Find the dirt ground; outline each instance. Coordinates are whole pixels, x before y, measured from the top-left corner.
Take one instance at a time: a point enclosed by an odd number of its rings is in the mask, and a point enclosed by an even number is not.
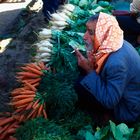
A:
[[[14,27],[10,30],[10,32],[7,36],[11,38],[12,36],[12,40],[8,45],[5,51],[1,53],[0,54],[0,112],[7,111],[11,111],[12,109],[8,104],[10,100],[10,93],[12,90],[13,89],[19,85],[15,78],[16,73],[19,69],[20,66],[24,65],[24,64],[32,61],[33,50],[32,44],[36,42],[37,40],[37,35],[36,33],[42,28],[47,26],[47,25],[44,20],[41,10],[38,13],[30,10],[25,10],[19,15]]]

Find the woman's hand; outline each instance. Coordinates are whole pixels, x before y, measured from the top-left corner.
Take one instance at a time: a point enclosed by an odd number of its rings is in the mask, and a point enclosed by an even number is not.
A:
[[[78,65],[88,73],[92,71],[93,70],[92,65],[89,60],[82,55],[79,50],[75,49],[75,51],[78,61]]]

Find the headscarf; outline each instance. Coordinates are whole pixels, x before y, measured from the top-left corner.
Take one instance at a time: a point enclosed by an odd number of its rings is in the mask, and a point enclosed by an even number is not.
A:
[[[93,52],[93,54],[95,61],[95,65],[96,65],[95,69],[98,74],[101,70],[110,53],[114,52],[118,50],[122,47],[123,43],[123,32],[119,26],[117,21],[115,17],[111,15],[104,13],[101,12],[99,15],[99,17],[96,26],[94,39],[96,51]]]

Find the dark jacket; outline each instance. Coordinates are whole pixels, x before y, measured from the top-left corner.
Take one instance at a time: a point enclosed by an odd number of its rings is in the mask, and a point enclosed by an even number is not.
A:
[[[88,74],[81,82],[81,83],[90,93],[94,95],[94,96],[101,104],[107,108],[112,109],[114,109],[114,113],[117,120],[122,121],[130,122],[131,121],[135,121],[140,115],[140,57],[132,45],[125,41],[124,42],[124,43],[121,49],[120,49],[116,52],[112,53],[108,58],[105,64],[103,69],[99,75],[94,71]]]

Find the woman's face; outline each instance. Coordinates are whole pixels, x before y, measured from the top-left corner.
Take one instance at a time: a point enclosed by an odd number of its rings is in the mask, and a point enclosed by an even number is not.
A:
[[[88,21],[86,24],[86,31],[84,35],[84,38],[83,38],[85,42],[86,46],[86,49],[89,50],[93,49],[94,43],[94,38],[96,25],[97,21],[96,20],[94,21]]]

